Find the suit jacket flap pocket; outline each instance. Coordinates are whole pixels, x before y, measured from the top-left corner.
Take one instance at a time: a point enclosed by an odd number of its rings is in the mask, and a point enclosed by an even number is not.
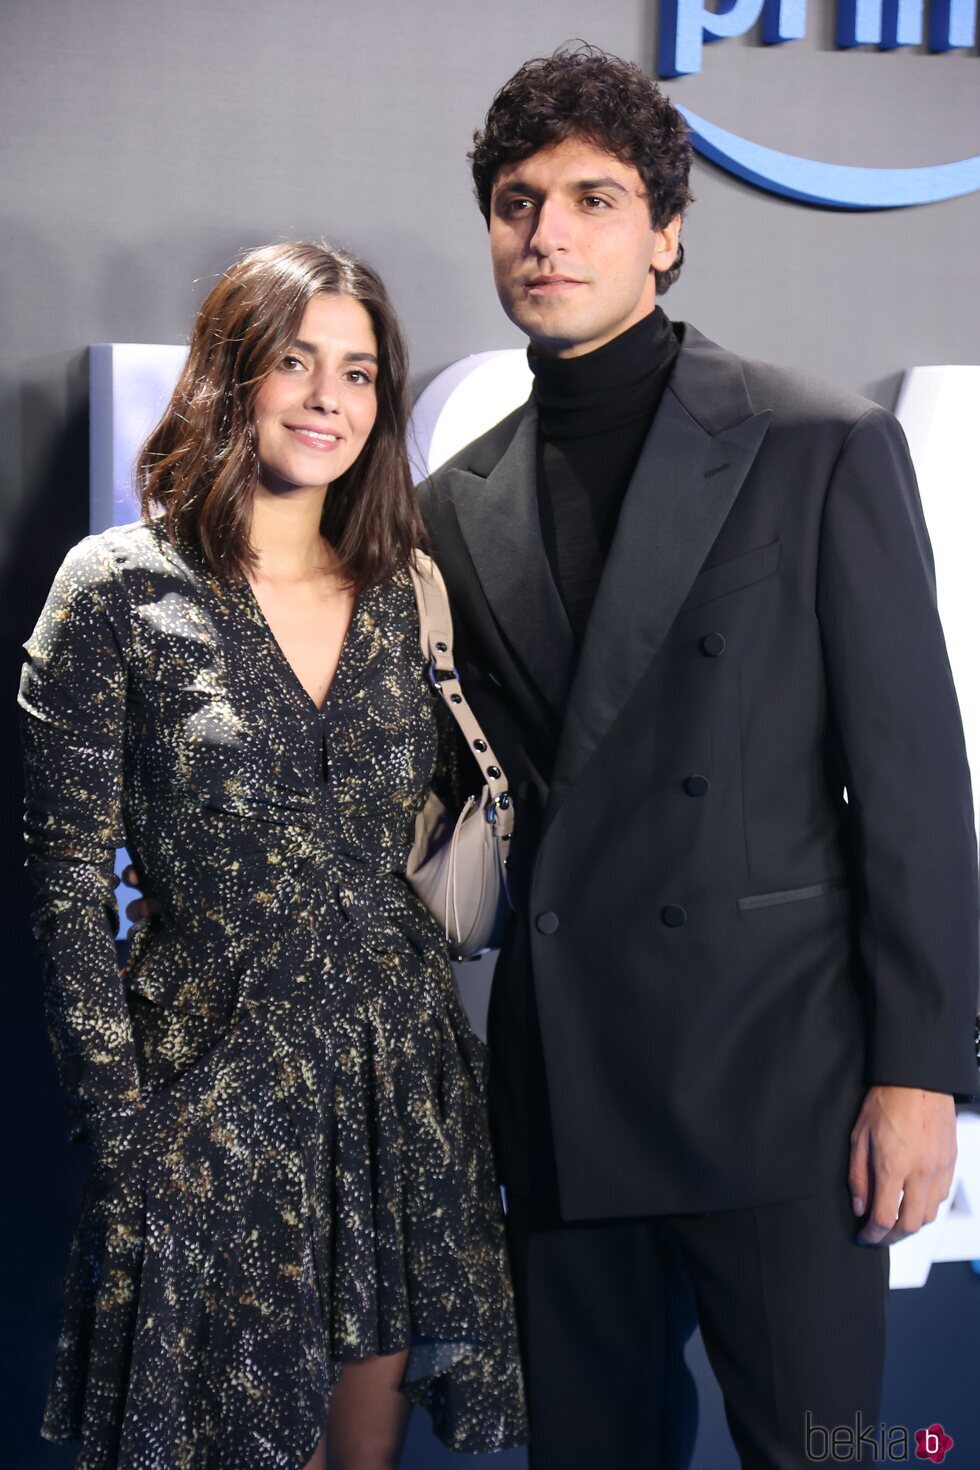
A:
[[[747,896],[736,900],[738,910],[743,912],[792,904],[821,897],[843,887],[843,879],[823,882],[789,890],[785,890]]]

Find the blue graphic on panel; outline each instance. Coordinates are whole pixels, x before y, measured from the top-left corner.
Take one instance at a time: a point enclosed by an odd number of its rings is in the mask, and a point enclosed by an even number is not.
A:
[[[767,44],[775,44],[786,41],[802,39],[805,33],[806,19],[806,0],[782,0],[782,4],[768,0],[762,7],[762,39]]]
[[[841,0],[838,24],[838,44],[843,47],[874,45],[886,50],[923,44],[923,2],[917,0]],[[929,46],[934,51],[972,47],[976,40],[976,0],[933,0],[930,9]]]
[[[936,51],[975,47],[977,39],[976,10],[975,0],[932,0],[930,8],[930,24],[929,45],[931,50]]]
[[[824,163],[754,143],[680,107],[689,124],[694,145],[707,158],[758,187],[803,202],[846,210],[873,210],[938,202],[980,190],[980,156],[916,168],[884,168]],[[806,0],[720,0],[718,9],[709,9],[704,0],[664,0],[661,9],[659,73],[667,78],[700,72],[704,44],[746,34],[761,18],[762,40],[770,46],[804,38],[807,19]],[[924,35],[924,0],[840,0],[836,40],[841,48],[870,45],[885,51],[922,44]],[[929,14],[928,45],[936,53],[976,45],[976,0],[933,0]]]
[[[808,13],[806,0],[722,0],[717,10],[710,9],[704,0],[664,0],[661,9],[659,72],[664,78],[700,72],[704,43],[746,34],[762,18],[762,41],[771,45],[804,38]],[[876,46],[883,50],[922,44],[924,36],[924,0],[839,0],[837,42],[840,47]],[[928,46],[934,52],[972,48],[977,43],[976,0],[932,0],[929,11]]]
[[[675,76],[695,73],[701,71],[703,43],[745,34],[763,16],[763,39],[770,44],[802,38],[805,32],[806,0],[723,0],[718,10],[712,10],[700,0],[664,0],[661,9],[659,71],[662,76]]]
[[[916,168],[875,168],[824,163],[765,147],[719,127],[685,107],[679,107],[690,127],[693,144],[705,157],[763,189],[805,202],[849,210],[883,209],[943,201],[980,189],[980,155],[955,162]]]

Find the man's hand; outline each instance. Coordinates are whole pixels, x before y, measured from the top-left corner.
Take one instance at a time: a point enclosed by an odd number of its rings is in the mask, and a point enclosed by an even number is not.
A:
[[[898,1086],[874,1086],[869,1090],[851,1135],[851,1155],[848,1179],[855,1216],[866,1217],[857,1237],[858,1243],[874,1245],[897,1243],[934,1220],[940,1204],[951,1188],[956,1154],[955,1109],[951,1095]]]
[[[125,913],[127,918],[134,923],[154,917],[160,911],[158,902],[151,897],[145,896],[131,902],[127,905]],[[123,870],[122,877],[124,884],[142,893],[144,882],[143,876],[135,865],[129,865]]]

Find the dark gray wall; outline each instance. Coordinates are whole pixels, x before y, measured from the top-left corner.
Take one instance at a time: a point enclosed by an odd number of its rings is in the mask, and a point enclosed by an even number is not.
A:
[[[630,0],[597,9],[591,0],[545,0],[534,8],[512,1],[440,0],[331,7],[320,0],[173,0],[157,5],[120,0],[4,0],[0,103],[2,246],[7,285],[0,348],[5,509],[20,502],[37,445],[6,396],[35,374],[60,391],[64,376],[42,358],[79,351],[92,340],[179,340],[209,279],[243,246],[283,237],[325,234],[366,253],[384,273],[404,316],[421,379],[465,352],[519,341],[498,310],[487,267],[483,224],[471,200],[464,152],[493,90],[525,58],[578,34],[653,66],[657,5]],[[797,364],[878,396],[907,362],[975,361],[980,295],[972,265],[980,230],[980,195],[913,210],[860,215],[810,209],[762,194],[709,165],[697,164],[695,204],[686,227],[688,265],[669,307],[739,350]],[[939,162],[975,151],[980,133],[980,67],[974,54],[837,52],[829,35],[836,6],[811,2],[811,38],[775,49],[745,38],[706,47],[703,73],[668,84],[673,95],[719,123],[763,142],[834,161],[903,164]]]
[[[333,7],[320,0],[4,0],[0,12],[0,574],[0,669],[9,695],[24,637],[64,548],[86,529],[85,347],[93,341],[180,341],[213,274],[243,247],[280,238],[323,234],[368,256],[384,273],[409,329],[418,385],[465,353],[519,342],[497,307],[487,265],[484,227],[470,196],[464,153],[494,89],[526,58],[579,35],[654,68],[657,6],[640,0],[592,1],[379,0]],[[740,351],[808,368],[890,404],[906,364],[978,360],[980,195],[926,208],[865,215],[811,209],[773,198],[699,162],[694,181],[697,200],[685,228],[689,262],[666,307]],[[706,48],[703,74],[669,84],[672,95],[720,124],[764,143],[831,161],[903,165],[945,161],[977,151],[980,126],[980,66],[975,55],[839,53],[832,44],[833,5],[811,2],[811,37],[787,48],[763,48],[751,37]],[[3,1075],[11,1091],[4,1117],[16,1119],[6,1159],[8,1251],[16,1280],[10,1324],[4,1462],[21,1467],[64,1465],[67,1457],[34,1441],[78,1168],[59,1143],[60,1111],[40,1024],[34,967],[25,933],[19,852],[11,841],[0,874],[11,1052]],[[971,1286],[966,1266],[934,1272],[945,1294],[929,1316],[933,1287],[897,1298],[893,1313],[891,1422],[905,1422],[914,1390],[923,1390],[920,1415],[944,1416],[961,1444],[980,1435],[963,1368]],[[728,1465],[716,1400],[709,1397],[698,1463],[708,1470]],[[417,1427],[413,1464],[440,1464]],[[19,795],[9,782],[6,817],[14,832]],[[5,723],[2,754],[10,767],[17,758]],[[948,1401],[954,1377],[963,1378],[963,1398]]]

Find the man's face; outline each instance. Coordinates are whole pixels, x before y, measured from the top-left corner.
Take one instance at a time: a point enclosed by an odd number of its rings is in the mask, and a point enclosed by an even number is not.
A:
[[[587,353],[613,339],[653,310],[656,298],[654,269],[668,269],[678,249],[679,216],[657,231],[651,223],[648,199],[639,172],[583,138],[571,138],[539,151],[520,162],[502,166],[495,176],[491,198],[490,243],[495,284],[504,311],[544,356],[573,357]]]

